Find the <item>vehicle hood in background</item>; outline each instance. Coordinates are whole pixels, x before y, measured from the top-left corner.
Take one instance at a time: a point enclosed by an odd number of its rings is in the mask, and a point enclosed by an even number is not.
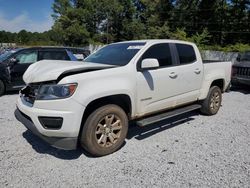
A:
[[[50,81],[58,80],[59,78],[62,79],[63,77],[79,73],[94,71],[108,68],[115,67],[114,65],[110,65],[93,63],[88,62],[70,61],[49,60],[44,60],[37,62],[30,66],[29,67],[26,71],[23,76],[23,80],[24,80],[26,84]]]

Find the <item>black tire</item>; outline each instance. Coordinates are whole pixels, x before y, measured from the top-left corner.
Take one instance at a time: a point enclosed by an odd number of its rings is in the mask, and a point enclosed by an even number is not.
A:
[[[201,103],[202,107],[201,108],[201,112],[206,115],[216,115],[219,110],[221,105],[222,99],[221,89],[217,86],[212,86],[209,91],[208,94],[207,98]]]
[[[2,96],[5,92],[5,86],[2,80],[0,80],[0,96]]]
[[[80,136],[80,140],[81,146],[93,156],[102,156],[110,154],[116,151],[121,147],[125,140],[127,134],[128,128],[128,119],[126,113],[119,106],[111,104],[112,105],[106,105],[97,109],[90,114],[87,119],[84,125]]]

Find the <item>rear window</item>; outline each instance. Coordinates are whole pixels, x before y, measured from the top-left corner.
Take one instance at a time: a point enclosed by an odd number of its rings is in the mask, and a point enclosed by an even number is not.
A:
[[[192,63],[196,61],[196,55],[194,49],[191,45],[181,44],[176,44],[177,51],[179,56],[180,64],[187,64]]]

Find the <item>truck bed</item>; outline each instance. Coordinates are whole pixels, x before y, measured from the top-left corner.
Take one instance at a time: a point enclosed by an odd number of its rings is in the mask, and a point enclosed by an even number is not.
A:
[[[204,86],[207,90],[211,84],[207,81],[215,80],[223,78],[224,80],[223,86],[224,85],[223,91],[225,91],[230,83],[231,79],[231,70],[232,64],[230,61],[218,62],[219,61],[215,62],[215,61],[212,63],[204,63],[204,75],[203,88]]]

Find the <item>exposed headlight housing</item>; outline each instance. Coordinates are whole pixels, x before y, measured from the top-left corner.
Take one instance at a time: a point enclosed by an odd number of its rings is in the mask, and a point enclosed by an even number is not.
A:
[[[73,95],[77,87],[77,84],[75,83],[71,84],[53,85],[42,85],[39,89],[37,93],[36,100],[49,100],[62,99],[67,98]]]

